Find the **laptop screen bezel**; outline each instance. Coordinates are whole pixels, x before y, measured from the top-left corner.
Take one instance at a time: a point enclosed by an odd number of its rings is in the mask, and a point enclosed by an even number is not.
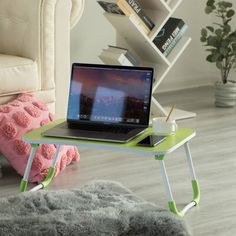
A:
[[[72,65],[70,82],[69,93],[68,101],[67,114],[67,123],[70,124],[75,124],[103,125],[110,125],[118,127],[132,127],[148,127],[149,123],[150,115],[151,104],[152,90],[154,73],[154,69],[151,67],[144,67],[130,66],[110,65],[99,64],[81,63],[73,63]],[[108,68],[121,69],[138,70],[149,71],[152,73],[149,97],[148,116],[147,120],[146,120],[145,124],[123,123],[121,121],[120,123],[108,122],[98,121],[100,122],[88,120],[70,119],[68,118],[69,108],[69,104],[71,88],[72,81],[74,69],[75,67],[79,67],[98,68]]]

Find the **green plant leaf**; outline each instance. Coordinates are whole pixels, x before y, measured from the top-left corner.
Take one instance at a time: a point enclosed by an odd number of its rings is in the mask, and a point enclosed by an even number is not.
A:
[[[217,3],[218,8],[218,12],[223,13],[227,12],[226,11],[226,6],[225,8],[224,3],[225,2],[221,1]]]
[[[222,29],[216,29],[215,32],[216,35],[220,37],[221,37],[222,33],[223,33]]]
[[[230,41],[231,42],[233,43],[236,42],[236,36],[232,35],[231,34],[228,38]]]
[[[215,2],[215,0],[208,0],[206,5],[209,6],[213,6]]]
[[[224,27],[224,25],[217,23],[214,22],[213,25],[216,25],[222,28]]]
[[[207,6],[205,9],[205,13],[208,14],[209,14],[215,9],[211,6]]]
[[[224,25],[223,29],[224,33],[228,34],[231,30],[231,26],[229,25]]]
[[[211,46],[218,48],[220,45],[220,38],[216,36],[209,36],[207,39],[207,43],[210,47]]]
[[[228,18],[231,18],[233,15],[234,17],[235,11],[231,9],[231,10],[228,11],[226,15]]]
[[[221,43],[221,47],[228,47],[230,43],[231,42],[227,39],[223,40]]]
[[[207,37],[207,31],[204,27],[201,31],[201,35],[204,37]]]
[[[234,5],[230,2],[226,1],[218,1],[217,4],[219,7],[220,8],[223,10],[227,9],[225,8],[230,8]]]
[[[212,59],[212,55],[208,55],[206,58],[207,61],[211,63],[213,62]]]
[[[206,37],[202,36],[200,39],[201,42],[205,43],[207,41]]]
[[[230,2],[222,1],[218,3],[220,4],[220,5],[225,8],[230,8],[234,5]]]
[[[211,32],[213,33],[214,32],[214,28],[211,26],[207,26],[206,28]]]
[[[217,62],[218,60],[221,55],[217,52],[217,53],[212,54],[211,61],[213,62]]]
[[[225,57],[226,56],[222,56],[222,55],[218,58],[218,62],[221,62],[222,63]]]
[[[230,33],[229,37],[230,36],[236,36],[236,31],[232,31],[234,32]]]
[[[232,46],[233,51],[236,52],[236,43],[233,43]]]
[[[227,48],[223,47],[222,46],[219,50],[222,55],[225,56],[226,55],[228,51]]]
[[[217,49],[212,48],[209,48],[205,50],[208,51],[212,53],[212,54],[217,52]]]
[[[232,19],[233,18],[229,18],[229,19],[225,21],[225,24],[228,24]]]

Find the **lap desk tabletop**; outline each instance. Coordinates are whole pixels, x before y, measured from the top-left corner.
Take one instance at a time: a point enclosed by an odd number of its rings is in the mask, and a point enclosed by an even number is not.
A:
[[[54,173],[59,151],[61,145],[74,145],[80,147],[86,147],[104,149],[110,149],[120,151],[133,152],[147,155],[155,158],[155,159],[160,161],[161,168],[161,172],[163,180],[164,186],[166,190],[168,198],[168,204],[171,211],[177,215],[182,216],[190,209],[198,204],[200,200],[200,192],[193,164],[188,142],[195,136],[195,132],[193,129],[185,128],[178,128],[174,134],[170,135],[163,141],[154,147],[145,147],[137,146],[136,144],[143,139],[152,133],[152,128],[150,127],[144,132],[140,135],[130,141],[126,143],[118,143],[101,141],[97,141],[74,139],[67,138],[45,137],[41,135],[42,132],[59,124],[65,121],[64,119],[60,119],[50,123],[40,128],[30,132],[23,136],[23,140],[31,144],[31,151],[26,168],[24,176],[21,182],[20,192],[24,192],[27,187],[28,179],[34,155],[36,148],[41,144],[57,144],[57,150],[47,177],[43,182],[30,191],[34,191],[45,187],[51,182]],[[179,211],[176,206],[171,189],[164,161],[166,154],[170,153],[174,151],[181,146],[184,146],[186,154],[188,164],[190,171],[192,182],[193,196],[193,200],[182,209],[182,211]]]
[[[143,133],[130,141],[126,143],[118,143],[103,141],[96,141],[75,139],[65,138],[49,137],[45,137],[41,135],[41,133],[65,121],[64,119],[60,119],[50,123],[23,136],[23,140],[31,144],[51,144],[70,145],[81,146],[86,147],[84,146],[106,149],[121,150],[125,151],[134,152],[144,153],[152,155],[152,154],[157,155],[164,155],[172,152],[195,136],[195,132],[193,129],[185,128],[179,128],[174,135],[170,135],[163,141],[155,147],[145,147],[137,146],[136,144],[147,136],[153,133],[151,127],[150,127]]]

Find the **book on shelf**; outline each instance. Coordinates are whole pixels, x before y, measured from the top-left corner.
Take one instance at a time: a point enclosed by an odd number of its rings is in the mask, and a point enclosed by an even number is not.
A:
[[[116,0],[112,1],[113,0],[109,0],[105,1],[97,1],[98,3],[106,12],[115,14],[124,15],[125,15],[124,13],[117,4],[116,2],[117,2]]]
[[[163,55],[168,56],[172,50],[178,42],[182,37],[186,31],[188,27],[182,19],[176,18],[170,17],[172,18],[169,18],[165,25],[162,28],[154,39],[153,42]]]
[[[187,28],[185,28],[185,30],[178,34],[171,43],[168,47],[163,54],[163,55],[167,57],[171,52],[179,41],[180,41],[183,36],[183,35],[185,32]]]
[[[110,45],[108,45],[108,49],[106,50],[116,53],[123,53],[128,60],[135,66],[138,66],[140,63],[138,59],[132,54],[134,53],[129,52],[131,51],[126,48]]]
[[[151,19],[146,15],[140,6],[136,1],[132,0],[106,0],[102,1],[97,1],[100,5],[106,12],[111,13],[119,14],[128,16],[132,22],[142,30],[143,30],[145,34],[149,34],[150,32],[154,27],[155,26]]]
[[[139,64],[138,60],[137,60],[129,50],[124,48],[114,46],[110,46],[106,49],[103,49],[103,50],[99,57],[104,63],[109,64],[113,64],[117,65],[117,64],[121,65],[132,66],[138,66]]]
[[[152,20],[148,17],[142,8],[139,4],[139,3],[134,0],[117,0],[117,4],[118,4],[125,14],[129,16],[129,15],[134,14],[135,18],[136,16],[144,26],[151,31],[155,26],[155,25]]]
[[[109,64],[114,65],[120,65],[129,66],[133,66],[133,64],[126,58],[124,54],[120,54],[114,53],[104,50],[103,50],[101,54],[100,53],[99,58],[106,64],[111,65]]]

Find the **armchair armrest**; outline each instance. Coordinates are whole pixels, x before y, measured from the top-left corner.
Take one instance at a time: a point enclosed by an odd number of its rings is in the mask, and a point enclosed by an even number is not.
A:
[[[34,60],[38,57],[39,49],[39,43],[40,43],[38,35],[40,30],[40,25],[39,21],[40,17],[40,11],[42,0],[1,0],[0,3],[0,53],[2,53],[16,56],[25,57]]]
[[[67,101],[70,73],[70,30],[79,20],[83,12],[85,0],[0,0],[0,54],[4,54],[17,56],[30,59],[36,64],[35,76],[37,85],[37,93],[51,94],[45,97],[46,103],[55,103],[55,98],[59,98],[59,107],[63,118],[67,105]]]
[[[84,4],[85,0],[16,0],[1,0],[0,3],[0,53],[24,57],[34,60],[38,60],[41,48],[40,35],[43,32],[41,26],[47,27],[46,32],[45,30],[44,35],[50,32],[51,29],[53,30],[53,23],[56,12],[57,5],[60,5],[60,2],[64,1],[70,9],[70,27],[73,28],[80,18],[82,14],[84,8]],[[50,28],[46,26],[48,22],[51,28]],[[43,12],[43,15],[40,13]],[[45,17],[47,18],[45,21]]]
[[[71,16],[70,19],[71,25],[71,29],[75,26],[81,17],[84,10],[85,2],[85,0],[71,0],[72,2]]]

